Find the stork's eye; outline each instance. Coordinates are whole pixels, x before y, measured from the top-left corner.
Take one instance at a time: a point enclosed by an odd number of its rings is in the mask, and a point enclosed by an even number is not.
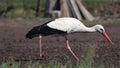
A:
[[[102,31],[103,31],[103,29],[99,29]]]

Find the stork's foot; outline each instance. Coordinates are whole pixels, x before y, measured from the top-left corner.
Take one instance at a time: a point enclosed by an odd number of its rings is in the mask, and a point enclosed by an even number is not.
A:
[[[74,53],[71,49],[70,44],[69,46],[69,42],[70,41],[66,40],[66,44],[68,49],[73,56],[78,62],[79,60],[79,59]]]
[[[39,57],[39,61],[40,60],[46,59],[46,58],[43,54],[42,57]]]

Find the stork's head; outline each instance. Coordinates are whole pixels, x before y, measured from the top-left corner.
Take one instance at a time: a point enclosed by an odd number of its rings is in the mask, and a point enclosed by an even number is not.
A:
[[[40,30],[40,26],[37,26],[33,28],[26,34],[26,38],[33,39],[31,38],[39,36],[40,31],[39,33]]]
[[[108,43],[109,41],[112,45],[113,43],[105,31],[104,27],[101,25],[95,25],[94,27],[96,31],[101,33],[108,41]]]
[[[105,33],[105,30],[103,26],[101,25],[95,25],[94,27],[96,31],[101,33],[102,32],[104,31]]]

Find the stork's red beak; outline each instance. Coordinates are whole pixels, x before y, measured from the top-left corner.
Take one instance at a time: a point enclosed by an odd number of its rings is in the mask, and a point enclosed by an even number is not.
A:
[[[102,34],[112,45],[113,43],[109,37],[106,32],[102,32]]]

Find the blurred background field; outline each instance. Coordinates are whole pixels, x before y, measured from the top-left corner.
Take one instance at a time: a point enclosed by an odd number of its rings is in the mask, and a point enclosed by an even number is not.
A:
[[[89,33],[83,34],[82,33],[78,34],[70,35],[71,45],[73,51],[77,54],[80,59],[79,63],[72,58],[74,57],[70,57],[70,55],[66,48],[65,50],[64,42],[63,44],[64,39],[60,37],[59,41],[56,41],[56,38],[49,36],[44,38],[45,45],[44,43],[43,45],[44,55],[43,59],[39,59],[38,38],[32,39],[34,40],[29,40],[25,38],[25,34],[33,27],[37,25],[39,25],[48,21],[54,18],[55,17],[49,16],[45,16],[45,8],[46,0],[40,0],[39,4],[39,12],[36,11],[38,11],[37,6],[39,0],[0,0],[0,68],[120,68],[120,45],[120,31],[119,33],[120,27],[120,0],[80,0],[81,2],[93,16],[98,19],[93,21],[89,21],[82,19],[81,20],[84,24],[88,26],[92,26],[96,24],[102,24],[105,28],[108,34],[111,38],[115,45],[111,45],[104,40],[103,39],[100,34],[93,34]],[[39,13],[38,14],[38,15],[35,14]]]
[[[16,17],[24,17],[26,18],[35,17],[36,15],[37,4],[38,0],[0,0],[0,17],[11,17],[9,18]],[[119,11],[120,7],[119,8],[120,4],[120,1],[118,0],[81,0],[82,4],[88,9],[88,11],[92,13],[92,15],[99,17],[110,17],[119,18],[120,16],[120,9]],[[38,13],[40,13],[39,17],[44,17],[45,6],[46,0],[40,0],[40,5],[39,9],[40,7],[40,12]]]

